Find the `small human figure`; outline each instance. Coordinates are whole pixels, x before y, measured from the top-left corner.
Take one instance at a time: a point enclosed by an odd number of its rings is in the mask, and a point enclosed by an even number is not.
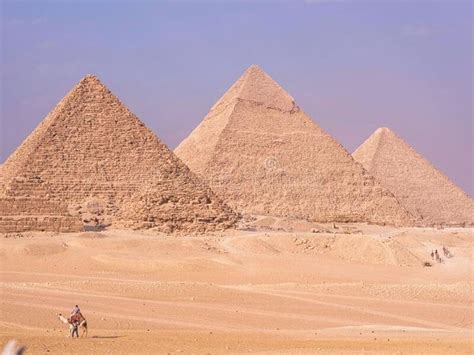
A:
[[[76,322],[76,321],[72,323],[72,328],[71,337],[73,338],[75,333],[77,338],[79,337],[78,330],[79,322]]]
[[[434,251],[433,252],[432,250],[431,255],[432,260],[434,260],[434,254],[435,256]]]
[[[447,247],[443,246],[443,252],[446,258],[450,258],[452,256],[450,252]]]
[[[82,317],[80,309],[78,305],[75,305],[75,306],[71,312],[71,314],[69,318],[69,321],[73,324],[77,322],[79,324],[81,320]]]
[[[71,317],[75,315],[80,313],[80,309],[78,305],[75,305],[75,306],[71,312]]]

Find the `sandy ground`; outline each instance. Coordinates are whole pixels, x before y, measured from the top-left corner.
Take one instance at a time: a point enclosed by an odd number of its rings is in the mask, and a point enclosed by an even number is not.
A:
[[[397,228],[365,225],[321,225],[265,217],[247,224],[246,229],[205,236],[168,236],[142,232],[115,230],[61,235],[25,233],[21,236],[2,236],[0,248],[0,344],[14,338],[28,346],[28,353],[140,354],[149,353],[219,354],[223,353],[296,354],[384,353],[389,354],[473,354],[473,229]],[[77,302],[89,324],[89,338],[67,339],[67,329],[56,317],[56,313],[68,313]],[[445,244],[454,256],[430,267],[422,266],[425,261],[431,262],[430,251],[436,248],[440,251]]]

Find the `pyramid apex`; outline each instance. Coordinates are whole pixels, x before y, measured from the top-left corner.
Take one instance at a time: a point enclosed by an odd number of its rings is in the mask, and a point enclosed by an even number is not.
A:
[[[86,83],[91,82],[95,83],[99,82],[100,84],[100,80],[96,75],[90,74],[88,74],[83,77],[82,78],[79,82],[82,83]]]
[[[100,80],[96,75],[90,74],[88,74],[81,78],[81,79],[76,85],[73,91],[85,89],[89,90],[96,89],[108,90],[106,87]]]
[[[263,79],[264,77],[273,81],[273,80],[260,66],[256,64],[252,64],[252,65],[248,67],[245,71],[242,76],[242,78],[244,78],[247,80],[259,81]]]
[[[248,72],[253,71],[257,71],[264,72],[264,71],[260,66],[256,64],[253,64],[249,66],[246,71]]]
[[[77,95],[81,95],[85,92],[91,92],[89,91],[100,92],[106,92],[111,93],[107,86],[103,83],[101,81],[96,75],[88,74],[83,77],[80,80],[73,88],[65,98],[72,97],[76,97]]]
[[[294,100],[283,88],[256,64],[252,64],[216,103],[211,109],[212,112],[220,107],[226,107],[230,102],[241,101],[252,102],[257,104],[266,108],[270,108],[292,113],[300,111]]]
[[[293,112],[299,110],[292,96],[290,95],[258,65],[254,64],[248,68],[234,86],[236,86],[236,98],[247,101],[256,102],[263,105],[268,108],[275,108],[284,111]]]
[[[387,127],[381,127],[377,129],[376,129],[373,133],[369,138],[376,138],[376,136],[379,140],[382,139],[392,138],[396,138],[400,139],[399,137],[394,131]]]
[[[386,127],[381,127],[377,129],[374,133],[392,133],[392,134],[394,133],[390,128]]]
[[[369,155],[372,156],[378,151],[382,142],[387,142],[388,139],[393,142],[393,138],[397,138],[397,141],[402,141],[390,128],[386,127],[379,127],[354,151],[353,156],[357,158],[355,159],[360,161],[369,160]]]

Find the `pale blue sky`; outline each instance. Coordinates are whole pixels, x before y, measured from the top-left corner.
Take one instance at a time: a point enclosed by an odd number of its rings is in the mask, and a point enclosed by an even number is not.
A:
[[[74,84],[85,74],[94,73],[172,149],[198,124],[213,104],[250,64],[258,64],[285,88],[317,123],[352,151],[378,127],[388,125],[453,180],[472,195],[472,97],[472,3],[468,1],[346,1],[342,0],[270,1],[3,1],[1,7],[1,148],[0,161],[4,161]]]

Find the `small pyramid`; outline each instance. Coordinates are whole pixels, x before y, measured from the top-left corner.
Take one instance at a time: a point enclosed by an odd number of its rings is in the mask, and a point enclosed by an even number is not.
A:
[[[209,113],[187,138],[176,148],[175,153],[197,174],[208,181],[213,190],[237,211],[249,214],[282,216],[307,219],[323,222],[331,221],[387,223],[392,224],[410,224],[413,218],[399,203],[389,191],[379,185],[350,155],[344,148],[310,119],[295,103],[294,99],[278,84],[257,66],[251,66],[211,109]]]
[[[191,232],[208,228],[212,230],[222,229],[234,223],[236,215],[219,200],[206,185],[199,179],[130,111],[94,76],[87,75],[56,106],[3,165],[1,170],[3,185],[1,190],[4,196],[16,197],[25,196],[32,197],[41,196],[50,200],[63,202],[69,211],[82,217],[84,221],[95,220],[99,224],[125,225],[137,228],[155,228],[159,230]],[[131,213],[123,208],[134,208],[136,202],[146,213]],[[153,215],[155,200],[160,201],[163,196],[158,216]],[[36,184],[27,183],[32,180],[40,182]],[[149,193],[153,198],[145,198]],[[205,218],[206,222],[201,221],[201,216]]]
[[[353,153],[353,157],[363,165],[382,185],[392,191],[405,208],[413,214],[420,216],[419,223],[426,225],[440,224],[449,225],[474,225],[474,202],[471,198],[431,164],[402,139],[388,128],[379,128]]]

